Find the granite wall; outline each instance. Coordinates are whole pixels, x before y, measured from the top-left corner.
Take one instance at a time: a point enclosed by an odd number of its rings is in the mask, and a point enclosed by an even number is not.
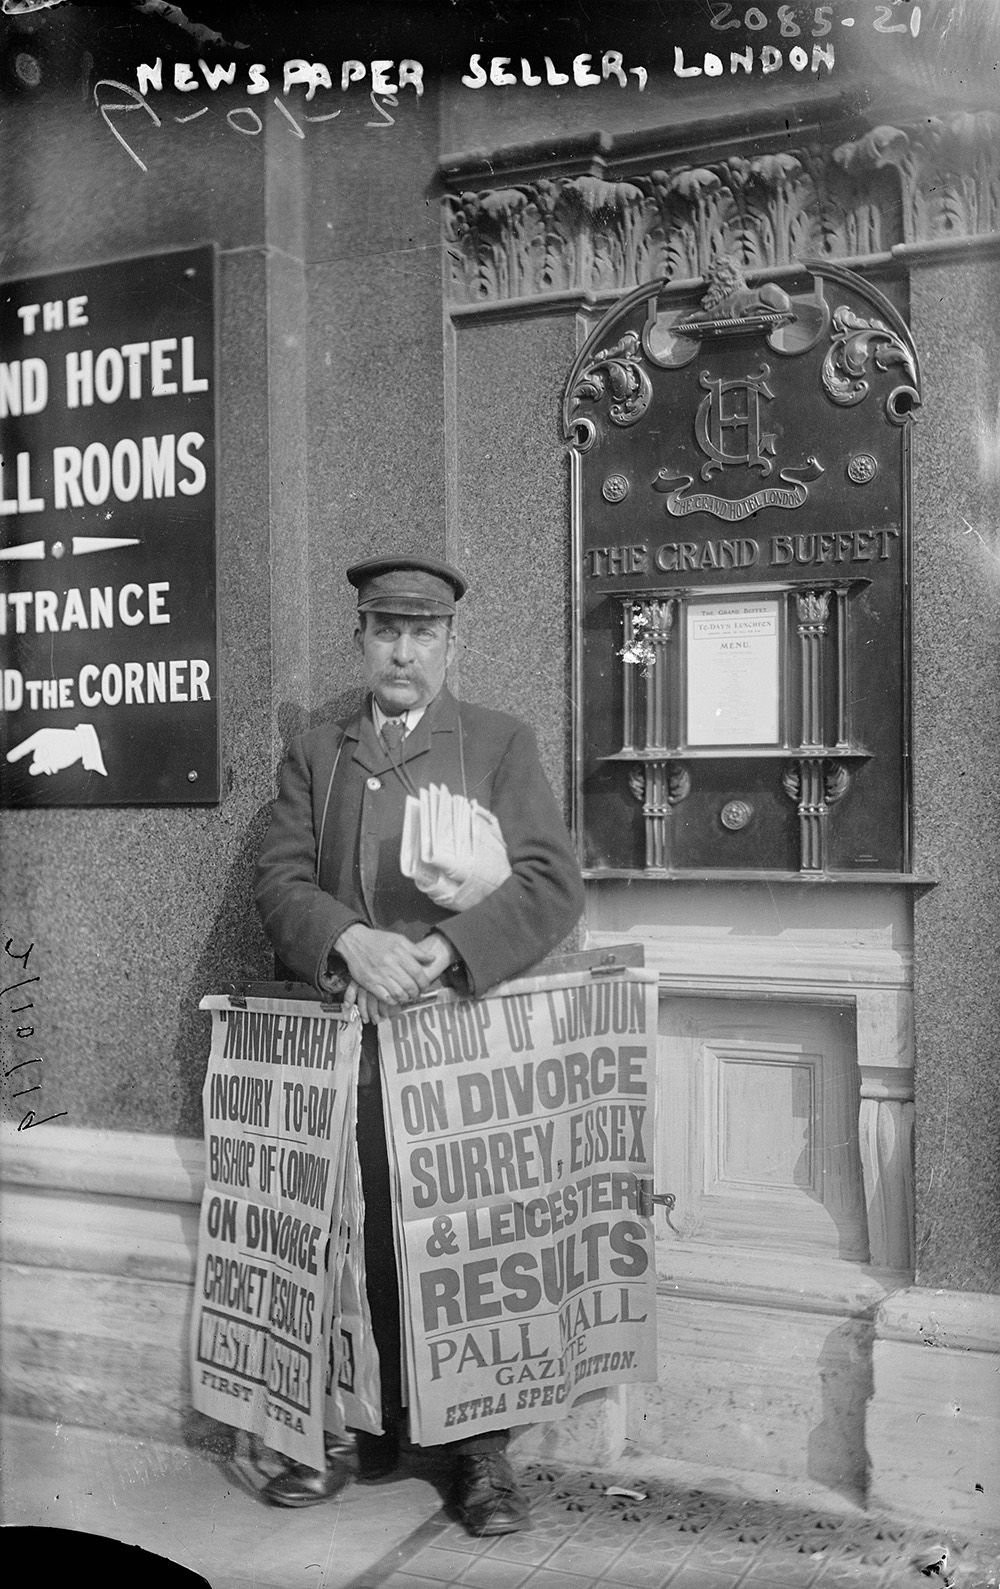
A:
[[[997,996],[997,913],[1000,896],[1000,811],[995,794],[1000,778],[1000,541],[996,510],[1000,471],[1000,259],[958,255],[915,265],[912,272],[912,327],[922,360],[925,408],[914,437],[913,684],[915,865],[939,880],[917,903],[915,914],[917,1193],[917,1283],[970,1291],[1000,1291],[1000,1006]]]

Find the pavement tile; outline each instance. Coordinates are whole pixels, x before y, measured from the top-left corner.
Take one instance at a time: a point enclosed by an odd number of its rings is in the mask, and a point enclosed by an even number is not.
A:
[[[665,1568],[678,1566],[689,1558],[701,1559],[701,1544],[687,1536],[681,1536],[671,1531],[654,1529],[649,1531],[631,1547],[630,1556],[632,1560],[648,1559],[660,1564]]]
[[[582,1547],[609,1548],[620,1551],[626,1548],[635,1535],[635,1528],[625,1530],[620,1519],[600,1514],[581,1517],[572,1535],[574,1543]]]
[[[459,1582],[468,1568],[470,1561],[469,1553],[442,1549],[435,1545],[422,1549],[407,1562],[407,1570],[438,1583],[449,1584]]]
[[[553,1571],[547,1567],[534,1571],[526,1581],[525,1589],[600,1589],[600,1579],[590,1574],[578,1574]]]
[[[746,1568],[749,1554],[746,1548],[738,1543],[714,1543],[709,1538],[701,1542],[693,1554],[699,1565],[711,1570],[732,1575]]]
[[[531,1530],[497,1538],[491,1542],[491,1554],[504,1561],[521,1562],[535,1567],[542,1565],[565,1538],[565,1528],[555,1519],[547,1519],[542,1523],[533,1518],[533,1526]]]
[[[729,1571],[715,1572],[694,1562],[684,1563],[667,1582],[669,1589],[733,1589],[741,1573]]]
[[[378,1580],[378,1589],[432,1589],[441,1581],[413,1575],[409,1570],[404,1569],[394,1573],[388,1578]],[[372,1579],[373,1589],[376,1581]],[[258,1589],[255,1582],[253,1589]]]
[[[442,1527],[432,1542],[441,1548],[458,1552],[468,1556],[482,1555],[491,1551],[497,1542],[497,1536],[473,1536],[468,1533],[464,1526],[456,1522],[447,1520],[442,1513]]]
[[[883,1569],[858,1561],[833,1560],[824,1564],[822,1571],[814,1581],[817,1589],[877,1589],[886,1580]]]
[[[624,1589],[659,1589],[670,1580],[669,1574],[683,1565],[665,1560],[663,1554],[655,1551],[646,1552],[631,1549],[611,1565],[602,1576],[605,1582],[624,1586]]]
[[[616,1544],[598,1544],[581,1539],[575,1532],[564,1544],[560,1545],[546,1563],[547,1567],[558,1571],[583,1573],[589,1577],[597,1577],[621,1555],[626,1548],[627,1540],[621,1537]]]
[[[462,1589],[518,1589],[526,1583],[533,1570],[528,1564],[503,1561],[493,1555],[469,1561],[462,1579]]]
[[[767,1554],[749,1568],[740,1582],[740,1589],[782,1589],[783,1585],[790,1589],[811,1589],[821,1568],[821,1563],[804,1558],[779,1560]]]

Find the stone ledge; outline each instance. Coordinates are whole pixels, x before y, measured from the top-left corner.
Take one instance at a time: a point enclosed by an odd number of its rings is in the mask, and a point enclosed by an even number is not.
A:
[[[0,1123],[0,1175],[5,1184],[47,1191],[63,1190],[80,1194],[200,1204],[204,1180],[204,1143],[199,1139],[70,1127],[20,1132],[9,1122]]]
[[[714,1244],[697,1247],[692,1243],[657,1239],[658,1291],[661,1295],[760,1307],[841,1318],[872,1318],[896,1290],[908,1286],[909,1274],[834,1258],[776,1256],[773,1250],[756,1251]]]
[[[870,1503],[908,1517],[981,1532],[997,1526],[997,1453],[1000,1448],[1000,1297],[986,1294],[933,1291],[914,1287],[887,1298],[876,1315],[872,1355],[873,1391],[867,1415],[867,1442],[870,1470]]]
[[[825,933],[787,932],[757,940],[708,927],[693,931],[652,924],[634,924],[626,931],[590,931],[587,942],[593,948],[612,949],[622,942],[643,941],[646,967],[659,973],[661,991],[697,995],[728,993],[761,998],[774,993],[797,997],[821,996],[854,999],[862,992],[905,993],[912,989],[912,951],[899,948],[877,936],[867,943],[835,931]]]
[[[178,1441],[183,1437],[190,1406],[187,1349],[205,1149],[199,1140],[68,1127],[25,1132],[6,1124],[0,1130],[3,1189],[3,1364],[5,1405],[15,1414]]]
[[[187,1337],[191,1306],[191,1285],[117,1274],[97,1273],[4,1263],[3,1268],[4,1315],[2,1329],[3,1397],[7,1412],[29,1418],[180,1442],[191,1413]]]
[[[191,1284],[194,1278],[198,1228],[198,1209],[185,1203],[149,1202],[134,1198],[101,1198],[16,1190],[4,1192],[3,1264],[41,1269],[81,1271],[96,1276],[119,1276]]]
[[[879,1308],[876,1321],[876,1339],[926,1347],[1000,1355],[1000,1296],[987,1293],[957,1292],[908,1287],[886,1298]],[[1000,1401],[996,1413],[1000,1417]]]

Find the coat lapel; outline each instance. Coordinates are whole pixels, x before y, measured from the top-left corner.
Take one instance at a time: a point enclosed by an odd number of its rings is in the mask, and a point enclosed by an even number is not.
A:
[[[433,749],[444,749],[447,742],[439,739],[435,748],[437,736],[454,734],[458,725],[458,706],[446,687],[428,707],[418,723],[403,742],[401,759],[404,764],[416,762]],[[369,774],[384,775],[392,770],[393,762],[375,728],[369,697],[360,713],[345,726],[344,735],[354,760]],[[414,775],[419,777],[419,767],[414,767]]]

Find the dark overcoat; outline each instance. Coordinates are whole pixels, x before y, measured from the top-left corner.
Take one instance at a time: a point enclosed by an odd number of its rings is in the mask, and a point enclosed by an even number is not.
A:
[[[416,942],[434,928],[449,938],[465,968],[469,991],[477,995],[536,964],[571,932],[583,909],[583,884],[572,844],[542,769],[532,731],[514,716],[456,700],[445,688],[429,706],[392,761],[374,727],[370,704],[345,723],[313,729],[290,744],[269,828],[258,857],[256,896],[266,931],[285,965],[301,978],[321,987],[337,937],[353,922],[401,933]],[[482,902],[456,915],[441,908],[400,873],[400,843],[406,794],[436,782],[476,800],[498,817],[513,874]]]

